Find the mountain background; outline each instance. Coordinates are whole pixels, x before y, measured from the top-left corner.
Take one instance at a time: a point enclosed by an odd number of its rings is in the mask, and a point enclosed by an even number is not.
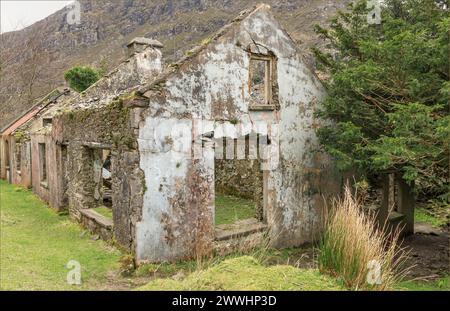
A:
[[[36,100],[65,83],[63,76],[65,71],[75,65],[89,65],[105,71],[112,69],[126,56],[125,45],[135,37],[142,36],[157,39],[164,44],[164,56],[167,64],[178,58],[187,51],[228,23],[242,10],[262,2],[249,0],[112,0],[80,0],[81,8],[81,24],[69,25],[66,21],[66,16],[69,10],[65,8],[22,30],[0,34],[0,129],[32,106]],[[281,23],[307,55],[310,51],[310,47],[320,42],[313,30],[315,24],[325,25],[338,9],[343,9],[350,0],[266,0]]]

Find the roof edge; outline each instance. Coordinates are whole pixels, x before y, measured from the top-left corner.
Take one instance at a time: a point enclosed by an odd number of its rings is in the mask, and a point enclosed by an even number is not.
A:
[[[0,130],[0,136],[9,129],[15,124],[22,118],[41,105],[47,100],[48,102],[39,109],[36,113],[38,113],[44,109],[46,107],[52,102],[70,90],[62,87],[58,87],[54,89],[49,93],[40,99],[37,100],[36,104],[35,104],[31,107],[25,111],[8,124]],[[30,119],[26,121],[21,125],[18,128],[27,123],[31,118]],[[52,97],[56,97],[53,100]],[[54,93],[57,92],[57,94]]]
[[[246,9],[242,11],[234,18],[227,24],[220,29],[215,33],[208,39],[205,39],[203,43],[194,47],[186,52],[186,55],[181,58],[177,61],[171,64],[159,75],[152,81],[138,88],[137,92],[141,95],[143,95],[154,88],[156,86],[168,79],[171,75],[176,73],[181,66],[187,63],[192,59],[200,54],[204,50],[214,41],[216,41],[227,33],[230,28],[235,25],[262,9],[271,9],[270,5],[263,3],[261,3],[256,5],[251,8]]]

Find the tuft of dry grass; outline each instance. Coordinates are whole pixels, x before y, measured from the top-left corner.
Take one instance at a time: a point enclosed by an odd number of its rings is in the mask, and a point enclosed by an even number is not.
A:
[[[320,271],[340,278],[348,288],[356,290],[392,290],[396,284],[402,280],[410,268],[403,267],[407,254],[399,241],[400,228],[396,228],[389,233],[378,225],[375,216],[364,212],[360,203],[351,193],[350,189],[346,186],[344,197],[334,202],[331,210],[325,214],[325,231],[320,243],[318,262]]]

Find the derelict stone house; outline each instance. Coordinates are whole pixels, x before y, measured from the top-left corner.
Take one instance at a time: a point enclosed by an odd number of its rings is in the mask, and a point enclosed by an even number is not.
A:
[[[129,58],[108,75],[81,94],[62,96],[51,118],[51,124],[44,126],[30,134],[32,159],[34,187],[45,187],[47,197],[39,190],[33,190],[48,201],[54,199],[58,208],[66,207],[72,216],[104,238],[113,238],[134,254],[137,262],[172,261],[244,244],[259,239],[267,232],[273,247],[291,247],[312,241],[319,232],[321,215],[326,199],[339,193],[341,179],[328,156],[321,151],[315,132],[322,122],[314,117],[314,111],[325,91],[314,74],[307,66],[292,40],[275,19],[267,5],[259,5],[255,9],[245,11],[211,38],[189,52],[179,61],[164,68],[160,42],[139,38],[129,44]],[[245,196],[256,200],[255,218],[227,227],[215,225],[215,195],[219,192]],[[107,220],[91,209],[108,204],[112,210],[112,221]]]
[[[314,132],[320,121],[314,118],[313,111],[323,93],[322,85],[304,63],[293,42],[273,17],[268,6],[260,5],[254,10],[244,12],[212,38],[190,52],[180,61],[167,67],[163,72],[150,72],[148,82],[131,88],[115,97],[103,99],[94,94],[103,82],[91,88],[80,102],[75,102],[70,110],[54,118],[52,135],[56,142],[67,145],[68,162],[67,168],[69,209],[71,214],[85,222],[89,222],[86,210],[101,203],[103,197],[101,184],[103,163],[110,155],[113,231],[115,240],[134,253],[138,262],[175,260],[210,251],[227,239],[242,238],[268,228],[273,246],[282,247],[295,246],[312,240],[318,229],[324,198],[339,192],[339,179],[326,155],[320,151]],[[260,176],[259,184],[261,197],[259,219],[227,234],[215,228],[215,181],[228,172],[228,179],[239,165],[251,175]],[[144,61],[162,63],[160,52],[153,55],[139,52]],[[244,147],[245,159],[234,159],[237,151],[230,152],[240,141]],[[252,149],[256,149],[258,156],[246,166],[241,163],[246,161]],[[231,168],[216,171],[216,166]],[[220,144],[224,139],[227,143],[223,149]],[[254,136],[257,146],[250,144]],[[251,174],[255,166],[259,173]],[[149,46],[152,51],[159,46]]]
[[[1,131],[0,149],[0,177],[11,183],[23,186],[29,188],[34,187],[36,189],[37,184],[33,181],[33,163],[32,158],[37,157],[32,152],[32,148],[31,133],[39,129],[44,129],[51,123],[51,119],[48,118],[48,114],[54,110],[59,100],[71,92],[67,89],[61,89],[54,90],[40,100],[30,109],[21,116],[8,125]]]
[[[68,205],[67,188],[67,146],[53,139],[53,119],[57,116],[73,109],[76,104],[83,103],[83,98],[93,96],[92,101],[86,104],[100,100],[110,100],[131,86],[135,86],[145,83],[146,79],[152,76],[151,71],[161,72],[161,64],[155,63],[161,57],[151,57],[151,61],[142,62],[139,58],[145,55],[141,53],[132,55],[123,62],[112,72],[88,90],[80,94],[67,88],[60,88],[56,89],[39,101],[27,112],[2,130],[0,143],[0,166],[1,178],[15,184],[30,188],[42,199],[50,204],[54,208],[59,211],[66,209]],[[144,40],[147,44],[141,45],[150,48],[148,44],[156,44],[149,40]],[[145,51],[147,56],[153,55],[151,51]]]

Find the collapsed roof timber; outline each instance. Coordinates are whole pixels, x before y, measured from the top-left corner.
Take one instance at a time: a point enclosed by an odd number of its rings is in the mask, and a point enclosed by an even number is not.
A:
[[[252,10],[245,11],[213,37],[191,51],[180,61],[165,68],[161,51],[162,44],[155,40],[137,38],[128,45],[129,57],[113,71],[81,94],[65,89],[56,89],[26,114],[4,129],[2,134],[0,176],[14,183],[33,188],[34,192],[58,211],[68,210],[71,216],[104,239],[113,239],[133,253],[138,263],[176,260],[205,254],[213,251],[226,252],[261,241],[267,235],[273,247],[297,246],[312,241],[320,231],[320,220],[326,201],[340,192],[341,178],[328,156],[320,150],[315,131],[322,121],[315,118],[314,111],[324,92],[319,80],[305,64],[293,41],[274,18],[268,5],[260,5]],[[215,196],[219,191],[250,195],[258,202],[256,216],[224,227],[215,224]],[[112,209],[112,219],[108,219],[92,209],[103,206]]]

